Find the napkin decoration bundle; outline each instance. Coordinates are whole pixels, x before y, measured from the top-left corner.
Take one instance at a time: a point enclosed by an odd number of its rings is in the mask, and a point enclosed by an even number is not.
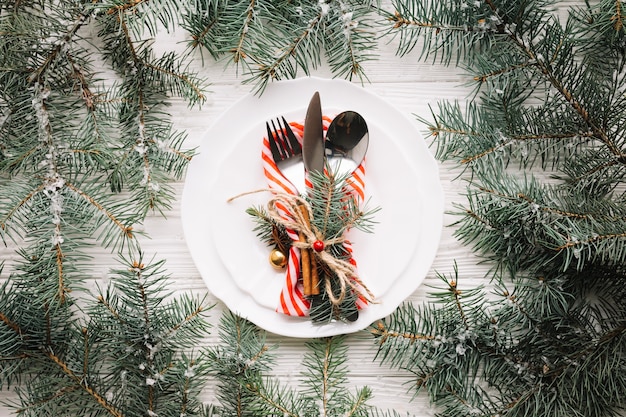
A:
[[[291,316],[311,316],[315,321],[311,297],[306,297],[301,276],[301,235],[291,227],[298,216],[297,209],[298,201],[306,203],[305,198],[299,195],[297,188],[282,174],[273,158],[268,138],[264,136],[262,151],[263,170],[269,187],[277,195],[287,197],[273,199],[271,205],[285,227],[283,231],[293,243],[289,246],[285,268],[285,279],[276,310],[280,313]],[[343,310],[347,301],[352,306],[346,309],[355,311],[365,308],[374,297],[356,275],[356,262],[352,256],[352,243],[343,238],[331,239],[326,242],[327,249],[334,245],[333,251],[328,250],[311,255],[323,261],[324,283],[320,284],[322,288],[321,304],[326,305],[327,314],[316,315],[317,321],[336,318],[345,319],[349,314],[354,319],[355,315],[337,308],[341,300]],[[352,173],[341,181],[342,198],[347,201],[345,206],[360,207],[364,199],[365,177],[364,160]],[[301,144],[304,125],[290,121],[289,125]],[[325,116],[323,120],[324,130],[328,129],[331,119]],[[314,187],[312,179],[306,176],[307,187]],[[343,276],[343,282],[335,283],[338,276]],[[325,177],[330,174],[326,170]]]

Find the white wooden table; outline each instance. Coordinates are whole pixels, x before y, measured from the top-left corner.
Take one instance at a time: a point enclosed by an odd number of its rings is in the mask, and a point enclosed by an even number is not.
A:
[[[415,120],[414,114],[430,117],[429,105],[435,106],[439,100],[465,100],[469,88],[461,86],[468,80],[458,69],[418,62],[418,51],[402,58],[395,56],[395,42],[380,45],[380,60],[366,64],[365,70],[370,82],[362,87],[381,96],[406,115]],[[422,416],[433,416],[435,411],[424,394],[415,398],[412,386],[406,383],[411,377],[373,362],[376,350],[372,337],[358,333],[349,336],[347,341],[350,354],[349,366],[352,371],[349,378],[354,387],[370,386],[375,394],[372,404],[384,409],[394,409],[399,412]],[[237,100],[250,92],[251,86],[243,85],[232,67],[224,69],[223,63],[213,63],[205,56],[205,64],[198,58],[192,67],[211,82],[207,102],[200,108],[189,109],[181,99],[173,99],[170,111],[175,128],[188,133],[185,148],[193,148],[199,145],[208,127]],[[190,256],[183,233],[180,211],[180,202],[184,181],[174,184],[178,198],[166,219],[152,215],[145,221],[144,229],[150,237],[141,243],[147,258],[166,259],[166,267],[171,276],[171,288],[182,292],[207,293],[207,289]],[[483,268],[478,265],[468,248],[462,247],[452,236],[453,229],[447,227],[454,218],[447,213],[444,217],[444,228],[437,255],[424,283],[408,300],[420,303],[427,299],[427,285],[440,283],[435,273],[450,274],[456,260],[462,281],[460,285],[473,286],[484,274]],[[276,352],[277,362],[273,373],[285,382],[297,384],[299,376],[298,365],[302,357],[305,340],[268,335],[269,341],[281,345]],[[452,166],[440,166],[440,179],[445,195],[445,208],[450,209],[453,203],[464,202],[462,182],[455,178],[458,173]],[[116,265],[111,255],[103,249],[93,252],[94,283],[104,278],[111,267]],[[157,40],[157,49],[162,51],[181,50],[185,47],[178,42],[186,37],[185,31],[179,30],[174,33],[160,35]],[[217,304],[211,313],[211,321],[216,325],[225,306],[209,293],[209,302]],[[206,402],[215,402],[214,387],[209,383],[204,394]],[[4,249],[0,256],[9,265],[17,256]],[[329,69],[324,67],[311,75],[332,78]],[[11,416],[11,409],[0,405],[0,416]],[[11,400],[11,393],[0,392],[0,400]],[[218,337],[213,334],[205,343],[213,343]],[[424,132],[424,126],[418,127]]]

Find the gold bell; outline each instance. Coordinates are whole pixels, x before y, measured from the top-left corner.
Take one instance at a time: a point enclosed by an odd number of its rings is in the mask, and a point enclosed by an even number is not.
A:
[[[287,264],[287,257],[284,253],[277,249],[273,249],[270,253],[269,257],[269,261],[273,268],[278,269],[283,269]]]

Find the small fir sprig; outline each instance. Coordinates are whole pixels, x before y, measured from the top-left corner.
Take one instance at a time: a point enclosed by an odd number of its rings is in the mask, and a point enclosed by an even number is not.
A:
[[[291,247],[292,240],[287,233],[285,227],[274,220],[267,212],[266,208],[262,206],[251,207],[246,210],[246,213],[253,217],[256,225],[252,231],[256,232],[257,238],[269,246],[278,250],[284,254],[288,254]]]
[[[352,228],[372,233],[375,215],[379,208],[369,209],[365,203],[363,207],[351,193],[348,184],[349,174],[338,176],[312,172],[309,176],[312,186],[308,195],[303,197],[311,209],[310,227],[326,241],[331,242],[337,240],[337,243],[327,245],[324,249],[336,259],[347,262],[351,256],[342,243],[347,232]],[[345,320],[356,313],[356,301],[359,296],[369,297],[369,294],[360,294],[355,291],[343,291],[338,277],[332,266],[320,260],[316,253],[311,254],[315,256],[320,277],[319,288],[323,290],[310,313],[311,319],[317,322],[327,322],[333,319]],[[268,245],[280,250],[287,249],[283,254],[287,255],[292,244],[285,225],[270,215],[265,208],[252,207],[246,210],[254,219],[256,223],[254,230],[259,238]],[[339,304],[334,303],[332,299],[340,299]],[[328,293],[329,287],[332,292],[330,297]]]
[[[334,174],[331,169],[327,168],[328,175],[315,171],[308,174],[312,185],[310,192],[305,198],[311,206],[313,216],[312,223],[321,234],[327,238],[341,237],[352,228],[368,233],[372,233],[376,224],[375,215],[380,209],[379,207],[369,207],[367,201],[363,202],[351,194],[349,183],[351,173],[340,175]]]

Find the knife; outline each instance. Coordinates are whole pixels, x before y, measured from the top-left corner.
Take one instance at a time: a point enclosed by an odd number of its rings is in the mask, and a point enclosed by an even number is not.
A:
[[[319,92],[315,92],[310,101],[307,111],[304,124],[303,141],[302,151],[305,170],[305,176],[315,172],[319,174],[324,172],[325,158],[324,133],[323,129],[322,112]],[[305,293],[308,297],[310,302],[310,314],[313,319],[317,309],[321,302],[320,287],[317,264],[314,253],[309,250],[308,259],[310,263],[310,282],[305,283]]]
[[[324,169],[325,150],[324,149],[324,136],[321,104],[319,92],[315,92],[310,101],[305,118],[303,138],[303,147],[302,151],[305,170],[310,173],[315,171],[322,173]]]
[[[321,104],[319,92],[315,91],[311,99],[306,114],[304,126],[302,152],[305,171],[305,179],[310,174],[314,172],[323,173],[325,153],[324,144],[324,137]],[[314,304],[313,297],[319,294],[319,279],[315,257],[311,250],[307,249],[302,252],[302,264],[304,291],[305,296],[308,296],[311,301],[311,310]],[[303,214],[306,218],[308,214],[304,215],[306,210],[302,210]]]

